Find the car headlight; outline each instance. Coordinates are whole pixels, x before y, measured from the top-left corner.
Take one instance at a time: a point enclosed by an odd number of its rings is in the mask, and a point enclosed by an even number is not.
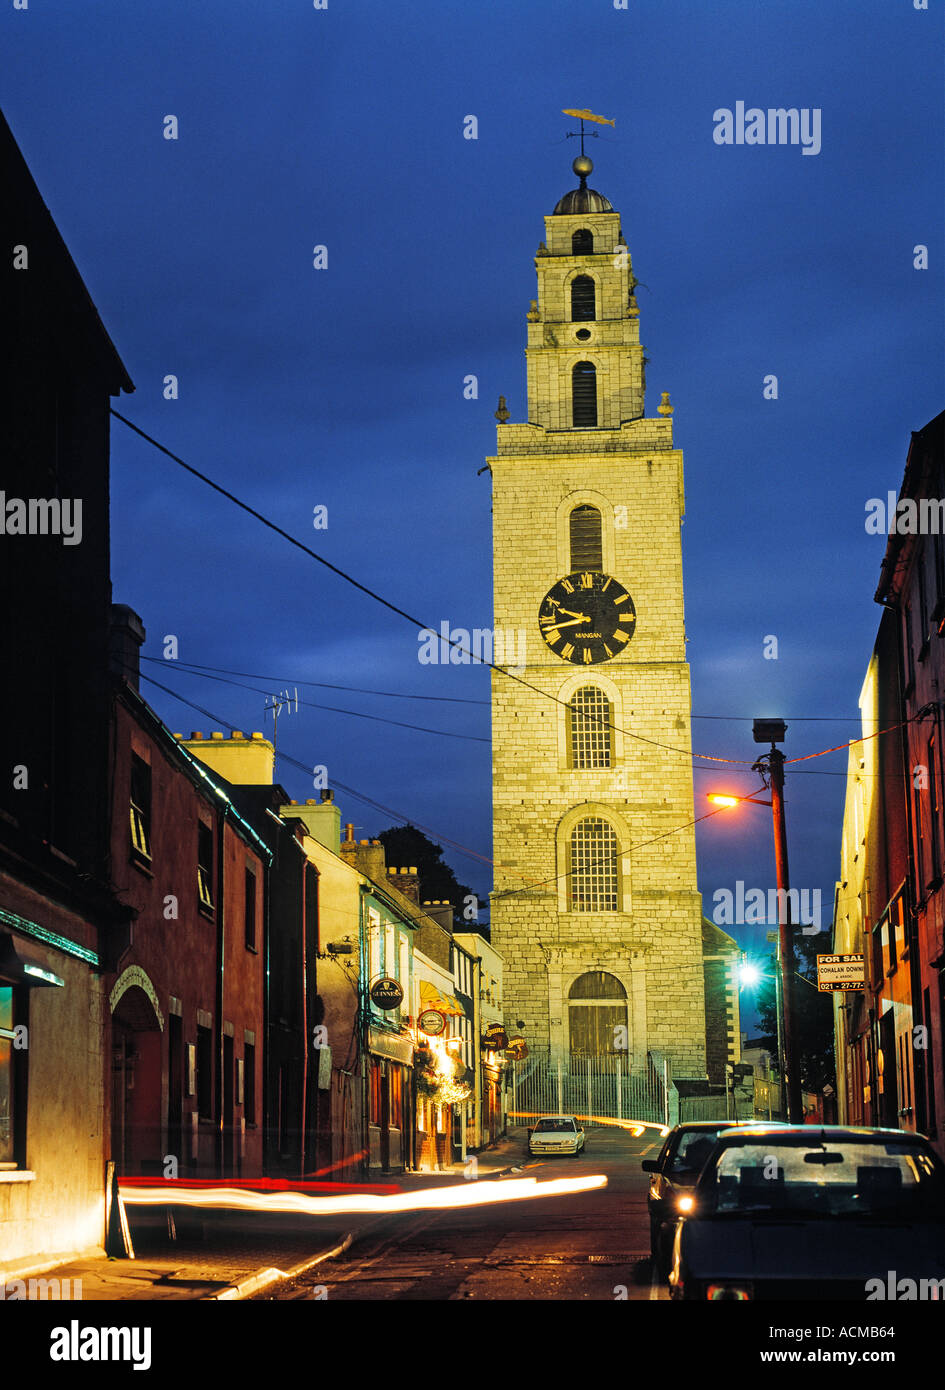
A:
[[[678,1198],[676,1202],[676,1208],[680,1213],[687,1214],[693,1210],[695,1205],[695,1200],[692,1196],[686,1195]]]
[[[752,1301],[752,1288],[750,1284],[725,1284],[709,1284],[706,1289],[705,1299],[713,1301]]]

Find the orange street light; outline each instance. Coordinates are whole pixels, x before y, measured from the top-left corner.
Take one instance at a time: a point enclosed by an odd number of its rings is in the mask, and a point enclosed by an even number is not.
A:
[[[773,805],[771,801],[751,796],[738,796],[730,794],[714,793],[709,793],[706,798],[711,802],[723,808],[733,808],[745,801],[769,806]]]

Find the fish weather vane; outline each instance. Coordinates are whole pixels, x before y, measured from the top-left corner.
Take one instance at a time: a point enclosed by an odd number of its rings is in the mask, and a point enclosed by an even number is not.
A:
[[[585,134],[589,137],[598,138],[599,133],[595,131],[585,132],[584,125],[586,120],[597,124],[608,125],[615,127],[615,120],[609,119],[593,113],[586,109],[563,109],[562,113],[580,119],[581,123],[581,132],[567,132],[565,138],[580,137],[581,143],[581,155],[585,153],[584,146]]]

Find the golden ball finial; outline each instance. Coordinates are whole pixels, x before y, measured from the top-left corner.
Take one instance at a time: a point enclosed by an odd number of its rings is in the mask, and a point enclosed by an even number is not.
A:
[[[590,157],[585,154],[581,154],[576,156],[572,164],[573,172],[581,178],[582,184],[593,171],[594,165]]]

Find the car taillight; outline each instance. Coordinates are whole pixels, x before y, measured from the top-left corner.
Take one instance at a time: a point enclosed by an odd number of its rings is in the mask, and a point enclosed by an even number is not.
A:
[[[752,1301],[751,1285],[718,1284],[709,1284],[706,1290],[706,1299],[713,1301]]]

